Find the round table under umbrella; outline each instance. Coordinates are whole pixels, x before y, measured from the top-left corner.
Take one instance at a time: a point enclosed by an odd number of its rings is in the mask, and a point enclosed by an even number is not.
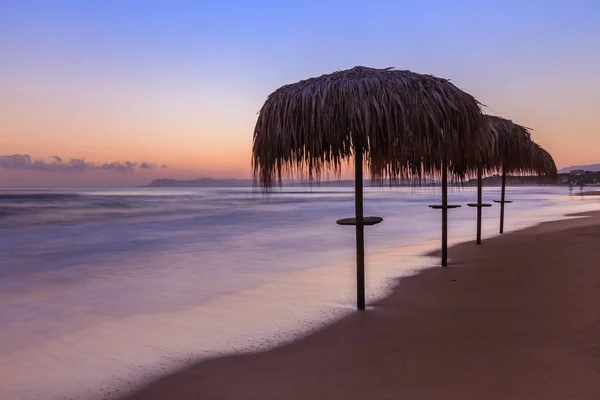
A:
[[[361,310],[365,308],[364,271],[364,226],[373,225],[382,221],[382,217],[363,217],[363,162],[367,166],[373,178],[421,177],[425,173],[438,172],[447,165],[442,160],[443,153],[451,161],[453,174],[464,174],[477,156],[475,152],[482,128],[480,105],[474,97],[456,87],[446,79],[389,68],[377,69],[358,66],[351,69],[324,75],[283,86],[270,94],[260,111],[254,133],[252,156],[255,179],[266,189],[281,181],[284,174],[296,174],[318,182],[324,169],[332,170],[339,175],[343,164],[353,158],[355,177],[355,217],[338,220],[338,224],[355,226],[357,263],[357,307]]]

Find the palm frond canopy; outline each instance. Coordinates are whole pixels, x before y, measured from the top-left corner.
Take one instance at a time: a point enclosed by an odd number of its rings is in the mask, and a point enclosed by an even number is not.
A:
[[[343,162],[353,156],[357,147],[361,148],[373,177],[419,176],[440,170],[444,155],[453,174],[461,175],[475,168],[480,162],[479,140],[484,126],[479,102],[471,95],[459,89],[446,79],[399,70],[358,67],[283,86],[269,96],[260,111],[253,138],[253,165],[254,175],[264,187],[270,187],[276,179],[281,183],[282,173],[295,173],[313,180],[319,180],[323,170],[330,169],[339,174]]]
[[[533,148],[532,161],[532,165],[533,169],[538,175],[545,176],[553,180],[557,180],[558,171],[555,163],[550,153],[534,142],[532,142]]]
[[[516,172],[537,174],[541,176],[547,176],[553,179],[557,179],[557,168],[551,155],[540,146],[533,141],[530,133],[530,129],[515,123],[510,120],[495,116],[485,115],[484,118],[487,122],[488,130],[487,135],[484,135],[482,148],[486,154],[485,159],[494,161],[484,167],[489,170],[499,169],[504,168],[507,173]],[[487,154],[493,154],[488,157]]]
[[[488,131],[484,141],[486,152],[492,154],[488,159],[493,161],[485,167],[494,168],[503,168],[507,173],[514,172],[534,172],[532,165],[532,141],[529,129],[510,120],[495,116],[486,115],[484,117],[487,122]]]

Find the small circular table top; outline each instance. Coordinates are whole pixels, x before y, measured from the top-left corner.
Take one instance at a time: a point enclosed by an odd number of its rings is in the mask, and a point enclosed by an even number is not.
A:
[[[505,201],[500,200],[492,200],[496,203],[511,203],[514,201],[504,200]]]
[[[441,205],[429,205],[430,208],[435,209],[441,209],[445,208],[448,209],[452,209],[461,207],[461,205],[445,205],[447,206]]]
[[[493,205],[489,203],[468,203],[466,204],[470,207],[490,207]]]
[[[337,220],[336,223],[339,225],[353,225],[364,226],[366,225],[371,226],[379,223],[383,221],[383,217],[369,216],[369,217],[365,217],[364,216],[362,220],[358,220],[355,218],[346,218]]]

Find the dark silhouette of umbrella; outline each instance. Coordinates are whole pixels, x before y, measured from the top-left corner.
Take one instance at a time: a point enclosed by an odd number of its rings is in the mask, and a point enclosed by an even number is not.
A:
[[[479,167],[477,173],[477,203],[471,203],[467,205],[478,208],[477,219],[477,236],[476,243],[481,245],[481,207],[488,207],[492,204],[482,202],[482,176],[484,171],[501,171],[501,199],[493,201],[500,204],[500,233],[504,232],[504,222],[505,204],[513,203],[505,198],[506,178],[508,173],[529,174],[535,174],[556,179],[557,173],[556,167],[550,154],[534,142],[531,138],[530,129],[515,123],[510,120],[495,116],[486,115],[484,118],[487,129],[484,133],[484,138],[481,142],[482,148],[486,155],[487,164],[482,163]]]
[[[253,147],[253,167],[255,179],[266,189],[281,181],[284,174],[294,174],[318,182],[325,169],[333,170],[339,176],[343,163],[354,158],[355,180],[355,217],[336,221],[339,225],[355,225],[357,252],[357,309],[365,309],[364,276],[364,226],[382,222],[382,217],[363,217],[363,162],[368,167],[373,178],[421,177],[425,174],[447,171],[448,162],[456,175],[465,174],[479,156],[475,148],[481,132],[482,124],[480,106],[474,97],[460,90],[446,79],[401,70],[368,68],[360,66],[283,86],[269,96],[260,111],[254,134]]]
[[[555,182],[558,177],[558,171],[555,162],[549,152],[539,145],[533,141],[532,145],[533,149],[532,154],[532,169],[538,176],[542,176],[546,178],[551,181]]]

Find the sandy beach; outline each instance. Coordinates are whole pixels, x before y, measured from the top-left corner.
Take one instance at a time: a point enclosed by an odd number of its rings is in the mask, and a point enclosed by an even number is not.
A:
[[[586,217],[545,223],[535,227],[485,240],[482,246],[465,243],[450,249],[451,267],[429,269],[415,276],[401,279],[391,295],[377,302],[367,312],[357,312],[309,336],[279,348],[255,354],[232,356],[205,361],[152,383],[126,399],[436,399],[599,399],[600,393],[600,213],[587,213]]]
[[[593,190],[595,191],[590,191],[584,192],[580,195],[587,196],[600,196],[600,190]]]

